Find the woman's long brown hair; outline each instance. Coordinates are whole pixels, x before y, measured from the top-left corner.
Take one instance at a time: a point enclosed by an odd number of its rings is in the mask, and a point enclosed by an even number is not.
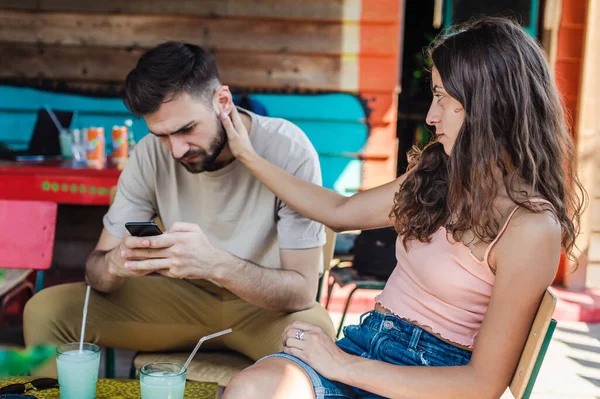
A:
[[[453,27],[430,46],[428,53],[434,67],[439,73],[446,91],[463,105],[465,119],[450,156],[446,155],[440,143],[433,143],[409,156],[409,173],[396,196],[391,216],[406,249],[410,240],[429,241],[432,234],[444,225],[456,241],[467,231],[472,231],[477,239],[489,243],[498,235],[500,227],[494,201],[503,185],[514,203],[536,213],[551,208],[528,200],[530,195],[550,201],[553,213],[562,227],[562,245],[570,255],[579,230],[580,218],[586,196],[574,170],[574,148],[556,86],[540,46],[515,22],[502,18],[485,18],[461,26]]]

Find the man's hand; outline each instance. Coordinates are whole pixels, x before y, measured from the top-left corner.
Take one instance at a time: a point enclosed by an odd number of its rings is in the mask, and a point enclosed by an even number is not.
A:
[[[153,272],[157,272],[168,277],[192,279],[202,279],[213,278],[215,267],[229,254],[213,246],[197,224],[177,222],[168,231],[161,235],[149,237],[128,237],[125,241],[127,248],[123,250],[122,255],[125,260],[124,267],[129,273],[140,273],[147,274]]]
[[[124,263],[131,258],[126,256],[133,248],[144,248],[143,238],[137,237],[125,236],[121,241],[116,251],[112,251],[108,252],[106,259],[108,263],[107,268],[109,274],[113,276],[126,278],[143,276],[151,273],[151,271],[141,270],[134,270],[126,268]]]

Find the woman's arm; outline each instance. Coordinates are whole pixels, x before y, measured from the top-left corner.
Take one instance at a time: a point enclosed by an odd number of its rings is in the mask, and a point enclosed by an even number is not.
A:
[[[303,180],[270,163],[255,152],[250,141],[247,131],[240,118],[237,110],[234,106],[230,115],[222,114],[221,119],[227,132],[229,146],[233,154],[267,187],[293,209],[307,217],[324,224],[336,231],[357,230],[363,230],[387,226],[391,224],[389,217],[393,204],[394,195],[398,190],[400,184],[405,179],[405,175],[399,177],[393,181],[382,186],[348,197],[343,196],[333,191]]]
[[[548,214],[524,214],[517,216],[493,251],[497,273],[491,300],[476,342],[476,346],[469,364],[464,366],[446,367],[417,367],[399,366],[349,355],[337,348],[331,339],[312,328],[301,343],[289,338],[294,336],[295,330],[286,331],[288,337],[285,351],[303,360],[324,376],[386,397],[419,399],[423,398],[498,399],[507,388],[515,369],[545,289],[550,285],[555,275],[560,255],[561,230],[558,224]]]

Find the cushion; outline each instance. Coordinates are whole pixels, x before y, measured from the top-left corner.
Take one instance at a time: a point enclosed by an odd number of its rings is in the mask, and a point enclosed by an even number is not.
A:
[[[24,282],[27,277],[33,270],[27,269],[4,269],[5,273],[4,278],[0,277],[0,297],[4,296],[17,286]]]

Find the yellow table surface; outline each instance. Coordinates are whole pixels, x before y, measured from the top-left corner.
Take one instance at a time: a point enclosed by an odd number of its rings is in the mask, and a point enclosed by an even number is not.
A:
[[[96,399],[122,399],[139,398],[141,397],[139,380],[115,379],[99,379],[96,392]],[[217,399],[218,395],[218,387],[217,383],[207,382],[186,381],[185,396],[186,399]],[[60,397],[58,387],[46,390],[39,391],[31,390],[27,391],[26,395],[31,395],[41,399],[57,399]],[[0,380],[0,388],[15,383],[23,383],[35,379],[34,377],[11,377]]]

